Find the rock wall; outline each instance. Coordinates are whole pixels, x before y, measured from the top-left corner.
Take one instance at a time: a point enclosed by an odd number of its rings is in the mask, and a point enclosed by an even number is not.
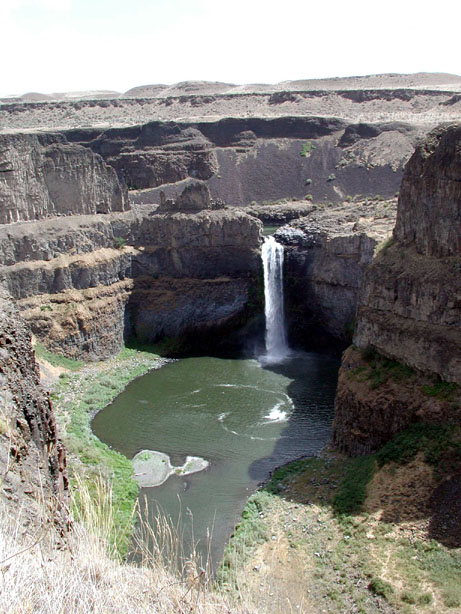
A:
[[[0,397],[1,401],[0,424],[0,463],[2,467],[2,484],[1,495],[17,516],[20,506],[23,510],[26,524],[31,522],[34,533],[38,524],[37,519],[46,517],[46,512],[51,511],[53,516],[65,524],[68,511],[68,487],[65,452],[57,436],[56,425],[49,396],[40,386],[39,370],[32,347],[30,331],[18,314],[6,292],[0,287]]]
[[[384,354],[420,370],[438,374],[443,379],[461,384],[461,281],[460,268],[461,246],[461,127],[455,126],[438,129],[418,148],[406,167],[398,209],[393,245],[382,252],[367,272],[357,314],[358,325],[354,341],[359,348],[372,345]]]
[[[82,146],[68,143],[63,135],[55,134],[15,134],[11,135],[0,135],[0,223],[7,223],[40,219],[51,216],[91,213],[107,213],[111,211],[123,211],[129,207],[126,190],[122,188],[113,169],[104,163],[103,159]]]
[[[94,359],[111,356],[121,349],[125,337],[135,333],[140,340],[153,341],[163,337],[210,330],[242,315],[250,299],[251,290],[259,273],[260,222],[236,209],[207,209],[193,213],[159,213],[156,206],[142,206],[123,213],[113,213],[102,216],[78,216],[7,226],[0,229],[0,275],[35,334],[50,349],[63,352],[70,356]]]
[[[344,450],[357,451],[374,449],[393,434],[415,420],[456,422],[459,418],[459,399],[456,392],[461,384],[461,315],[460,233],[461,224],[461,130],[459,125],[436,129],[417,149],[406,167],[399,202],[393,243],[382,249],[364,275],[357,312],[357,326],[353,343],[362,350],[371,347],[383,356],[415,369],[419,377],[428,378],[429,386],[441,386],[454,398],[442,412],[436,400],[416,403],[422,386],[415,384],[411,395],[395,392],[391,403],[383,402],[383,394],[367,395],[370,383],[353,381],[347,377],[348,357],[344,359],[336,402],[335,439]],[[377,421],[381,432],[377,435],[374,428]],[[433,398],[439,389],[435,388]]]
[[[370,201],[355,203],[345,203],[337,207],[312,205],[307,215],[278,230],[274,237],[285,246],[285,280],[286,312],[293,341],[307,345],[320,345],[328,342],[326,336],[344,343],[349,340],[353,330],[359,290],[364,271],[373,258],[377,246],[390,236],[395,218],[395,200],[387,201]]]
[[[420,421],[436,425],[445,422],[461,424],[459,409],[461,402],[461,391],[453,387],[438,388],[438,382],[433,377],[413,371],[395,364],[394,371],[390,368],[388,376],[379,374],[379,369],[384,370],[380,358],[366,359],[367,353],[350,346],[343,355],[339,377],[335,408],[335,416],[333,438],[335,445],[342,451],[351,455],[360,455],[372,453],[380,448],[393,436],[413,422]]]
[[[190,181],[196,178],[206,181],[214,199],[221,199],[233,205],[247,205],[254,201],[259,202],[284,198],[301,198],[310,192],[314,200],[339,201],[351,194],[393,196],[400,185],[403,166],[413,150],[417,136],[421,134],[421,128],[402,122],[384,122],[371,125],[354,123],[333,117],[309,116],[305,117],[249,118],[228,118],[198,122],[187,121],[175,122],[149,122],[144,125],[103,130],[96,128],[65,131],[66,139],[89,148],[114,167],[121,182],[130,188],[132,203],[160,203],[160,190],[164,191],[167,197],[173,197]]]

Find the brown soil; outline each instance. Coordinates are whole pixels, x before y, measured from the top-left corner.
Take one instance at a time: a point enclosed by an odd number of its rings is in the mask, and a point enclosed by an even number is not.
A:
[[[270,614],[297,612],[306,614],[380,612],[391,614],[458,612],[457,608],[447,607],[444,589],[431,582],[428,576],[412,577],[412,549],[417,543],[430,545],[432,538],[452,548],[460,548],[461,510],[461,481],[458,475],[440,483],[434,468],[426,463],[422,454],[406,465],[389,464],[378,470],[369,486],[363,514],[351,517],[352,524],[341,524],[330,507],[337,485],[341,481],[347,459],[330,450],[323,461],[303,472],[285,480],[282,487],[283,497],[274,497],[271,505],[260,514],[268,528],[269,539],[255,549],[238,577],[238,582],[251,593],[263,612]],[[390,601],[372,593],[368,585],[374,576],[392,584],[393,592]],[[431,605],[409,604],[402,596],[423,593],[432,597]],[[402,557],[402,544],[409,544],[408,564]]]

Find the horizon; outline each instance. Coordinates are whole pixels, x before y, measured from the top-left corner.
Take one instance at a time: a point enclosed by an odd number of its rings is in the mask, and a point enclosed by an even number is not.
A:
[[[170,88],[187,84],[208,84],[225,85],[231,87],[267,86],[265,87],[275,86],[287,83],[295,84],[304,81],[326,81],[362,79],[377,77],[405,77],[430,76],[428,75],[440,76],[455,77],[461,80],[461,74],[450,73],[443,71],[419,71],[411,73],[402,73],[392,72],[344,75],[317,77],[307,77],[296,79],[285,79],[275,82],[270,82],[256,81],[249,83],[233,83],[224,81],[201,79],[186,79],[182,81],[166,83],[155,82],[146,82],[134,85],[122,91],[112,88],[76,89],[56,91],[30,90],[6,94],[0,94],[0,98],[19,98],[23,96],[37,94],[48,96],[79,94],[104,93],[104,92],[122,95],[135,88],[152,87],[159,87]]]
[[[440,0],[436,11],[422,5],[417,11],[396,0],[391,0],[378,18],[370,14],[369,4],[364,0],[355,0],[347,5],[336,0],[328,5],[307,5],[299,0],[286,0],[281,11],[276,0],[234,0],[233,5],[213,0],[133,0],[128,6],[121,0],[3,0],[0,52],[10,59],[2,68],[0,97],[19,96],[29,92],[54,93],[108,90],[123,92],[143,84],[172,84],[188,81],[203,81],[239,84],[272,84],[288,81],[342,78],[386,74],[444,73],[459,75],[457,20],[445,18],[453,12],[449,0]]]

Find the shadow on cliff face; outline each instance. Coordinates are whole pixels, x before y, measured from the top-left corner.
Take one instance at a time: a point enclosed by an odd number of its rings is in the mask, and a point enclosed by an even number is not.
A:
[[[446,480],[435,489],[430,500],[432,510],[432,514],[429,524],[429,536],[450,548],[457,548],[461,547],[461,471],[459,470],[457,475]]]
[[[269,491],[297,504],[308,505],[314,504],[331,511],[340,523],[343,517],[355,517],[370,526],[381,526],[383,531],[397,531],[396,535],[408,538],[412,544],[414,539],[433,540],[451,550],[461,548],[461,458],[459,452],[459,429],[446,425],[435,427],[419,424],[410,428],[374,455],[350,458],[330,449],[320,458],[308,458],[281,467],[266,486]],[[256,461],[250,468],[250,474],[260,479],[271,457]],[[275,449],[283,448],[283,438],[277,442]],[[295,429],[295,420],[285,430]],[[307,456],[315,456],[315,452],[308,450]]]

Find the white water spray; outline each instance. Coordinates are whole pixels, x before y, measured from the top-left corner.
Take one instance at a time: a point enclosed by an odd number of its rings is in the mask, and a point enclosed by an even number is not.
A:
[[[289,354],[289,348],[287,343],[285,327],[283,287],[283,268],[284,250],[283,246],[276,242],[273,236],[266,237],[262,250],[262,255],[264,274],[265,309],[266,329],[266,333],[265,337],[266,345],[266,354],[261,358],[263,363],[270,364],[282,362]]]

